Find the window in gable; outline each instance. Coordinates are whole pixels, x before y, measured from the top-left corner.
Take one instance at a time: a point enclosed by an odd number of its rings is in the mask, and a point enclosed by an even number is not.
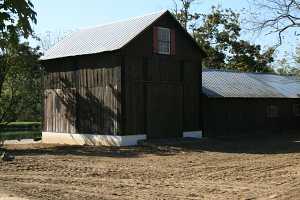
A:
[[[166,54],[169,55],[171,50],[171,36],[170,29],[166,28],[159,27],[158,30],[158,53],[162,54]]]
[[[153,37],[154,43],[154,52],[159,54],[168,55],[174,55],[175,53],[175,31],[168,28],[160,27],[154,27],[154,39]]]

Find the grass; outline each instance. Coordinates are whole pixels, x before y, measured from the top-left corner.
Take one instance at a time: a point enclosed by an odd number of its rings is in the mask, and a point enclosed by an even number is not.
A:
[[[6,125],[2,124],[0,124],[0,126],[3,125],[5,125],[1,128],[0,133],[0,140],[13,140],[32,139],[37,139],[41,138],[41,123],[39,122],[12,122]]]
[[[39,122],[12,122],[7,125],[9,126],[15,126],[22,125],[26,125],[30,126],[30,125],[34,126],[38,126],[42,124]]]
[[[42,135],[43,134],[39,131],[18,131],[14,132],[0,132],[0,139],[5,140],[14,140],[31,139],[40,139]]]

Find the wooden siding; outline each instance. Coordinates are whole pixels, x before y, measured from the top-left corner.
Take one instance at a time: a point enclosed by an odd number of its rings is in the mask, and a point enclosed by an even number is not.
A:
[[[71,133],[75,133],[76,129],[75,124],[76,120],[75,116],[76,110],[74,99],[75,95],[75,90],[72,88],[63,90],[59,89],[51,89],[45,90],[44,95],[44,104],[45,108],[44,110],[45,114],[44,123],[44,131],[49,132],[53,132],[64,133],[62,132]]]
[[[169,137],[180,137],[183,131],[191,131],[200,130],[199,102],[200,90],[200,81],[201,71],[200,73],[201,64],[194,61],[182,61],[172,57],[166,56],[141,57],[133,56],[126,56],[125,61],[125,86],[126,90],[125,105],[126,109],[125,134],[146,133],[150,138]]]
[[[128,44],[122,51],[124,58],[123,68],[124,74],[122,86],[124,89],[123,103],[124,115],[124,127],[123,134],[146,133],[149,138],[170,137],[181,137],[183,131],[196,131],[201,130],[201,108],[200,103],[201,87],[201,68],[202,52],[174,19],[169,14],[162,17],[133,41]],[[160,55],[155,53],[154,46],[154,28],[160,26],[171,29],[176,38],[174,47],[176,50],[173,55]]]
[[[99,54],[58,59],[44,62],[48,73],[45,79],[45,90],[61,90],[65,88],[75,88],[75,124],[76,132],[84,133],[117,134],[125,135],[140,134],[147,134],[149,138],[168,137],[181,137],[183,131],[196,131],[201,130],[201,108],[200,104],[201,84],[201,60],[202,52],[174,19],[171,15],[165,15],[135,39],[119,51]],[[161,26],[172,29],[172,33],[176,35],[174,55],[160,55],[153,52],[153,26]],[[66,119],[56,117],[57,113],[47,113],[52,110],[47,106],[61,106],[52,104],[46,97],[45,110],[45,121],[53,119]],[[56,132],[56,128],[50,123],[46,123],[45,130]]]
[[[293,105],[298,103],[298,99],[291,99],[283,98],[285,99],[259,98],[210,98],[204,97],[203,109],[204,111],[203,117],[204,123],[204,134],[207,136],[229,136],[246,135],[260,133],[282,133],[295,130],[300,130],[300,123],[299,125],[300,118],[295,115],[293,111]],[[267,106],[274,105],[278,107],[279,111],[279,117],[271,118],[267,117]]]
[[[121,68],[118,56],[108,55],[97,56],[99,57],[83,57],[73,63],[73,67],[64,67],[62,63],[57,62],[60,70],[48,67],[47,73],[44,79],[45,91],[48,95],[45,95],[45,123],[44,130],[51,132],[69,133],[73,132],[116,135],[120,130],[121,100]],[[67,117],[71,113],[72,117]],[[59,99],[54,102],[53,99]],[[63,71],[66,69],[71,71]],[[62,125],[57,126],[58,123]]]

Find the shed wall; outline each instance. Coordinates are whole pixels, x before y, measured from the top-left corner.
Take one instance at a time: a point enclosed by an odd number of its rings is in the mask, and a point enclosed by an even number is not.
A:
[[[45,63],[46,68],[46,72],[44,80],[45,95],[44,110],[44,131],[51,132],[67,133],[106,134],[117,135],[120,131],[121,99],[121,60],[119,56],[111,53],[107,54],[84,56],[56,60]]]
[[[298,99],[265,98],[210,98],[204,97],[203,109],[204,131],[204,135],[209,137],[214,136],[235,136],[257,134],[280,133],[284,133],[289,131],[300,130],[300,117],[295,115],[293,109],[293,105],[300,103]],[[267,116],[267,106],[274,105],[278,107],[279,115],[278,117],[271,118]]]

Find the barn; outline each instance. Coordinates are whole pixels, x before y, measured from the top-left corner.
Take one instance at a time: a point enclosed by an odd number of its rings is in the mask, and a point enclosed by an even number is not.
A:
[[[140,140],[188,136],[193,137],[200,137],[202,132],[201,122],[201,62],[205,53],[168,10],[143,16],[90,28],[80,30],[67,37],[46,52],[41,61],[45,71],[43,83],[44,93],[44,117],[42,139],[44,143],[76,144],[81,145],[115,145],[120,146],[135,145]]]
[[[282,76],[271,74],[249,73],[243,73],[226,71],[210,70],[206,70],[202,72],[203,96],[203,134],[208,137],[229,136],[236,136],[253,134],[272,133],[283,133],[296,131],[300,132],[300,79],[292,76]]]

